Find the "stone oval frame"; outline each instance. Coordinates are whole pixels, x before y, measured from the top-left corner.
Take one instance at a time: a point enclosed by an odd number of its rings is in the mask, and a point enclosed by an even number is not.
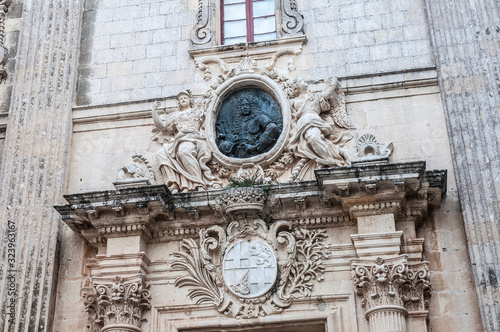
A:
[[[206,126],[207,140],[209,146],[213,153],[213,157],[224,166],[229,167],[240,167],[245,164],[268,165],[275,161],[282,152],[285,147],[289,137],[291,121],[291,116],[289,102],[287,96],[278,83],[268,77],[257,74],[242,74],[228,80],[219,86],[214,92],[215,97],[208,107]],[[274,146],[268,151],[259,155],[248,158],[239,158],[229,157],[220,152],[216,144],[216,134],[215,125],[219,109],[225,98],[235,91],[247,88],[255,88],[263,90],[272,96],[277,103],[280,109],[283,121],[283,129]]]

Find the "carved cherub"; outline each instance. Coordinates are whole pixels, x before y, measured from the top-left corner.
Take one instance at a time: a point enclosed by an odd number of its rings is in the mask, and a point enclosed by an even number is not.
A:
[[[314,169],[325,167],[334,167],[350,165],[350,157],[343,145],[353,137],[350,133],[341,133],[340,128],[350,129],[352,126],[349,122],[344,108],[339,106],[339,88],[337,78],[331,78],[321,93],[313,93],[308,90],[308,85],[302,77],[297,77],[292,83],[290,92],[292,115],[295,119],[295,125],[290,143],[292,151],[296,157],[301,158],[292,173],[293,180],[310,180],[314,178]]]

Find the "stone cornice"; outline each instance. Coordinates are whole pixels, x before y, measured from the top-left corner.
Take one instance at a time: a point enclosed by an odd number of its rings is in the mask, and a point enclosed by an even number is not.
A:
[[[425,171],[425,161],[393,164],[346,167],[316,170],[317,181],[268,185],[264,187],[267,198],[264,203],[262,217],[267,220],[287,220],[295,224],[313,228],[328,225],[334,226],[352,224],[362,215],[394,214],[396,220],[412,220],[418,225],[426,218],[429,206],[439,205],[446,188],[446,171]],[[157,185],[116,190],[67,195],[64,196],[70,204],[54,206],[62,216],[65,223],[95,246],[104,245],[108,238],[140,235],[146,242],[197,237],[200,231],[214,225],[226,226],[225,211],[220,204],[220,197],[224,190],[215,190],[176,194],[171,194],[164,185]]]

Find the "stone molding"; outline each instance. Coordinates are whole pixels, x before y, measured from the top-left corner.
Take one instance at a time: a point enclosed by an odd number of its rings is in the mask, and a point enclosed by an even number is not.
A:
[[[105,281],[92,279],[92,288],[83,292],[84,301],[86,309],[85,310],[89,315],[89,320],[92,332],[141,332],[142,316],[143,311],[151,308],[151,295],[149,289],[145,282],[143,274],[129,278],[116,277],[111,281]]]
[[[355,223],[359,215],[353,212],[352,207],[368,205],[369,210],[375,215],[389,213],[396,207],[395,212],[402,211],[395,220],[413,221],[417,225],[427,217],[427,208],[439,205],[446,186],[446,171],[425,171],[425,163],[421,162],[410,163],[327,169],[316,171],[317,181],[311,182],[266,185],[266,197],[261,215],[263,219],[287,220],[302,227],[313,228],[331,224],[340,225]],[[67,225],[97,248],[105,246],[107,238],[139,235],[147,242],[196,237],[200,230],[204,230],[214,224],[214,216],[217,225],[225,225],[227,221],[223,216],[220,204],[220,195],[223,190],[215,190],[189,193],[189,202],[185,199],[187,194],[171,194],[164,185],[150,186],[64,196],[69,204],[55,206]],[[374,185],[374,191],[366,188],[366,180]],[[356,178],[354,174],[359,174],[360,178]],[[172,223],[174,219],[179,222]]]
[[[386,258],[393,257],[401,253],[403,244],[403,231],[399,231],[395,232],[372,233],[368,234],[354,234],[350,236],[358,257],[381,257]]]

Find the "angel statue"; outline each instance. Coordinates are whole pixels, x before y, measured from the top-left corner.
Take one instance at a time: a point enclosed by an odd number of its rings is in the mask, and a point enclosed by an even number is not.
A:
[[[297,77],[292,83],[290,93],[292,115],[295,121],[295,125],[290,143],[291,149],[297,158],[301,158],[292,172],[292,180],[314,180],[314,169],[325,167],[336,167],[350,165],[350,158],[347,150],[343,148],[344,144],[354,137],[350,133],[340,133],[340,128],[351,129],[352,125],[349,122],[345,108],[333,106],[338,105],[339,91],[337,78],[331,78],[321,93],[313,93],[308,90],[308,85],[302,77]]]
[[[194,107],[194,101],[190,92],[182,92],[177,95],[178,109],[165,115],[159,115],[157,108],[160,106],[156,102],[151,110],[156,130],[155,138],[163,145],[156,153],[156,159],[168,188],[172,193],[205,190],[212,188],[220,188],[220,179],[214,176],[207,164],[211,160],[212,155],[202,134],[202,125],[204,121],[205,113],[203,107]]]

